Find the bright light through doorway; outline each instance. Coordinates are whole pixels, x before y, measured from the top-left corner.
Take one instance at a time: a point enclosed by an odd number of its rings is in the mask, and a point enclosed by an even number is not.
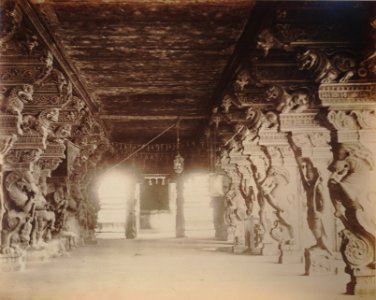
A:
[[[131,176],[125,172],[113,171],[104,175],[101,179],[98,188],[98,195],[100,202],[100,210],[98,214],[98,227],[97,234],[102,238],[117,238],[125,236],[125,227],[127,215],[127,203],[132,195],[134,181],[133,181]]]
[[[184,199],[189,200],[187,201],[202,202],[210,202],[211,200],[209,193],[209,174],[193,174],[188,177],[184,184]]]
[[[117,171],[113,171],[104,175],[100,182],[98,189],[98,196],[101,203],[111,202],[117,199],[124,201],[128,197],[132,182],[131,178],[128,174]]]

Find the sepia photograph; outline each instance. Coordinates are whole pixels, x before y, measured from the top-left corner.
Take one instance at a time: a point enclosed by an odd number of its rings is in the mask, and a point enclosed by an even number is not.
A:
[[[0,0],[0,300],[375,300],[376,295],[376,1],[166,0]]]

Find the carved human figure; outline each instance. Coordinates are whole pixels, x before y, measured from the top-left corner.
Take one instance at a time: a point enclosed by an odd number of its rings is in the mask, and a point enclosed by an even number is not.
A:
[[[264,197],[266,201],[274,210],[277,220],[274,225],[274,227],[271,231],[271,235],[281,244],[287,243],[288,244],[292,244],[294,239],[294,232],[290,215],[291,211],[291,206],[292,204],[286,193],[286,187],[289,182],[289,176],[288,172],[284,168],[276,167],[272,167],[268,170],[268,174],[267,176],[261,185],[261,189]]]
[[[65,217],[66,213],[66,210],[68,206],[67,193],[66,189],[62,186],[57,186],[54,191],[46,196],[46,198],[48,202],[48,208],[49,210],[54,212],[56,220],[54,225],[55,231],[56,233],[60,231],[64,226]]]
[[[327,205],[330,200],[329,195],[325,189],[322,178],[317,168],[315,168],[311,160],[307,158],[302,158],[298,160],[299,168],[304,188],[306,192],[307,204],[307,219],[308,225],[317,243],[310,248],[311,251],[317,248],[325,250],[331,256],[331,252],[326,242],[327,236],[328,226],[326,223],[325,213],[327,209]]]
[[[246,217],[246,207],[240,194],[239,190],[234,183],[231,183],[230,190],[226,193],[225,198],[226,203],[225,210],[225,221],[229,227],[228,229],[229,233],[234,239],[234,245],[236,246],[244,243],[244,225],[243,223]]]

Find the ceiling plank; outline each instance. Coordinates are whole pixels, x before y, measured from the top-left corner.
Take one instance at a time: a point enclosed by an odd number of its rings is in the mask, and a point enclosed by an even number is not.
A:
[[[162,120],[176,120],[179,118],[182,120],[197,120],[204,119],[207,117],[204,115],[182,116],[178,116],[156,115],[136,115],[138,116],[131,115],[133,116],[127,115],[118,115],[102,114],[98,114],[99,118],[106,120],[126,121],[141,120],[149,121]]]

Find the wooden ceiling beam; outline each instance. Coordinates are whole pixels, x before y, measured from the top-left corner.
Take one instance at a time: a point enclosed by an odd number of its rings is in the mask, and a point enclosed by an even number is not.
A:
[[[99,114],[97,115],[100,119],[105,120],[126,121],[157,121],[176,120],[180,117],[181,120],[200,120],[205,119],[208,117],[205,115],[181,116],[176,116],[158,115],[143,115],[137,116],[121,115]]]
[[[57,41],[51,32],[48,27],[40,17],[37,11],[33,6],[28,0],[20,0],[22,10],[28,18],[46,45],[52,53],[54,57],[58,63],[65,72],[68,77],[76,89],[76,90],[85,101],[89,107],[90,110],[94,113],[98,110],[96,105],[87,90],[85,86],[79,77],[76,73],[73,66],[65,54]]]

